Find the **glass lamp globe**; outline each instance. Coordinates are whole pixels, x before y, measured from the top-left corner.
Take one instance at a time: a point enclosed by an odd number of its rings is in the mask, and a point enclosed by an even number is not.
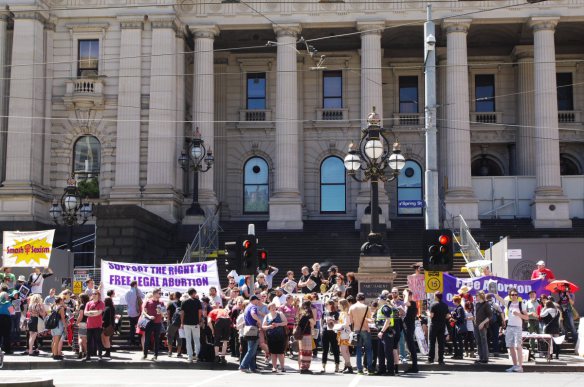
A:
[[[53,220],[57,220],[61,215],[62,211],[60,207],[56,201],[54,201],[50,209],[50,216],[51,216]]]
[[[348,154],[344,159],[344,164],[345,168],[349,171],[355,171],[360,168],[361,162],[361,161],[358,155],[354,154]]]
[[[389,158],[389,164],[391,168],[395,171],[400,171],[404,168],[406,161],[405,163],[405,158],[400,154],[402,153],[393,153]]]
[[[196,145],[191,148],[191,155],[193,159],[198,160],[202,157],[203,153],[203,149],[201,146],[197,145]]]
[[[368,157],[372,159],[376,159],[380,158],[383,154],[384,151],[382,143],[380,140],[368,140],[365,146],[365,152]]]
[[[89,218],[92,214],[92,205],[89,203],[85,203],[82,207],[80,211],[81,214],[84,219],[85,219]]]
[[[67,211],[72,211],[76,209],[77,205],[77,197],[76,197],[73,195],[68,195],[65,197],[64,204]]]

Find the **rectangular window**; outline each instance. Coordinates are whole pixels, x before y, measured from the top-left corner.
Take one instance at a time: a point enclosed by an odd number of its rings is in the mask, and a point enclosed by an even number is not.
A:
[[[476,74],[475,77],[475,112],[495,112],[495,76],[492,74]]]
[[[399,113],[418,113],[418,76],[399,76]]]
[[[83,76],[98,75],[99,55],[99,40],[95,39],[91,40],[78,40],[78,76]]]
[[[342,92],[342,71],[323,71],[323,109],[343,109]]]
[[[266,109],[266,73],[247,73],[247,101],[246,108],[249,110],[262,110]]]
[[[557,91],[558,111],[573,111],[574,109],[573,98],[572,73],[556,73],[557,87]]]

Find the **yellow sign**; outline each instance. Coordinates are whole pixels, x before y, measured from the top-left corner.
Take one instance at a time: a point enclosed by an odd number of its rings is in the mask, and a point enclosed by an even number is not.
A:
[[[82,287],[83,282],[81,281],[74,281],[73,284],[73,293],[76,294],[81,294],[83,291],[83,285]]]
[[[49,262],[51,254],[54,235],[54,230],[48,230],[44,231],[22,232],[14,231],[16,232],[6,231],[3,232],[3,265],[6,267],[16,267],[49,266]]]
[[[443,272],[431,271],[424,271],[425,279],[425,287],[426,293],[443,292]]]

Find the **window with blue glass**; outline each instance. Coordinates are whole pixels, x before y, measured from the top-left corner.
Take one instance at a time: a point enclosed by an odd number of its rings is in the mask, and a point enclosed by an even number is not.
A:
[[[266,109],[266,73],[247,73],[247,99],[246,108],[249,110],[261,110]]]
[[[399,113],[418,113],[418,76],[399,76]]]
[[[346,213],[346,178],[343,160],[336,156],[332,156],[325,159],[321,164],[320,177],[320,207],[321,213]]]
[[[572,79],[572,73],[556,73],[557,87],[557,91],[558,111],[574,111]]]
[[[398,215],[403,216],[419,216],[423,214],[423,187],[422,182],[423,176],[421,166],[416,162],[412,160],[406,160],[405,166],[398,177],[397,188],[397,195]]]
[[[340,109],[343,107],[342,94],[342,71],[323,71],[323,109]]]
[[[495,75],[491,74],[476,74],[475,77],[475,112],[495,112]]]
[[[269,172],[267,163],[262,157],[252,157],[244,164],[244,200],[243,213],[267,213],[269,209]]]

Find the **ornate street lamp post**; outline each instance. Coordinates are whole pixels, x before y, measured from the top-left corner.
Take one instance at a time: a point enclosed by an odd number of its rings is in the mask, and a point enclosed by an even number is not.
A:
[[[178,160],[181,167],[185,172],[190,169],[193,170],[193,201],[186,213],[188,215],[194,215],[196,216],[205,215],[199,203],[198,196],[198,172],[206,172],[210,170],[214,162],[214,157],[211,149],[206,149],[204,142],[201,138],[201,134],[197,126],[193,138],[185,140],[187,143],[186,150],[182,152]]]
[[[93,215],[93,209],[91,203],[84,202],[81,196],[81,193],[77,187],[75,179],[72,177],[67,180],[67,186],[64,190],[64,192],[59,201],[54,199],[51,207],[49,213],[52,219],[56,225],[68,226],[68,240],[67,247],[70,252],[73,248],[73,227],[77,225],[82,225],[86,223],[89,218]]]
[[[396,179],[405,164],[405,159],[401,154],[399,142],[394,141],[391,149],[384,130],[381,126],[381,120],[379,114],[375,112],[375,106],[369,115],[367,121],[367,128],[361,129],[361,138],[358,145],[350,144],[348,153],[344,160],[345,167],[352,178],[359,182],[371,181],[370,199],[371,217],[370,231],[367,242],[361,246],[361,255],[380,255],[384,253],[386,248],[383,242],[383,238],[379,230],[378,186],[379,182],[389,182]],[[388,166],[391,170],[390,178],[384,173]],[[363,171],[360,177],[356,176],[359,170]]]

